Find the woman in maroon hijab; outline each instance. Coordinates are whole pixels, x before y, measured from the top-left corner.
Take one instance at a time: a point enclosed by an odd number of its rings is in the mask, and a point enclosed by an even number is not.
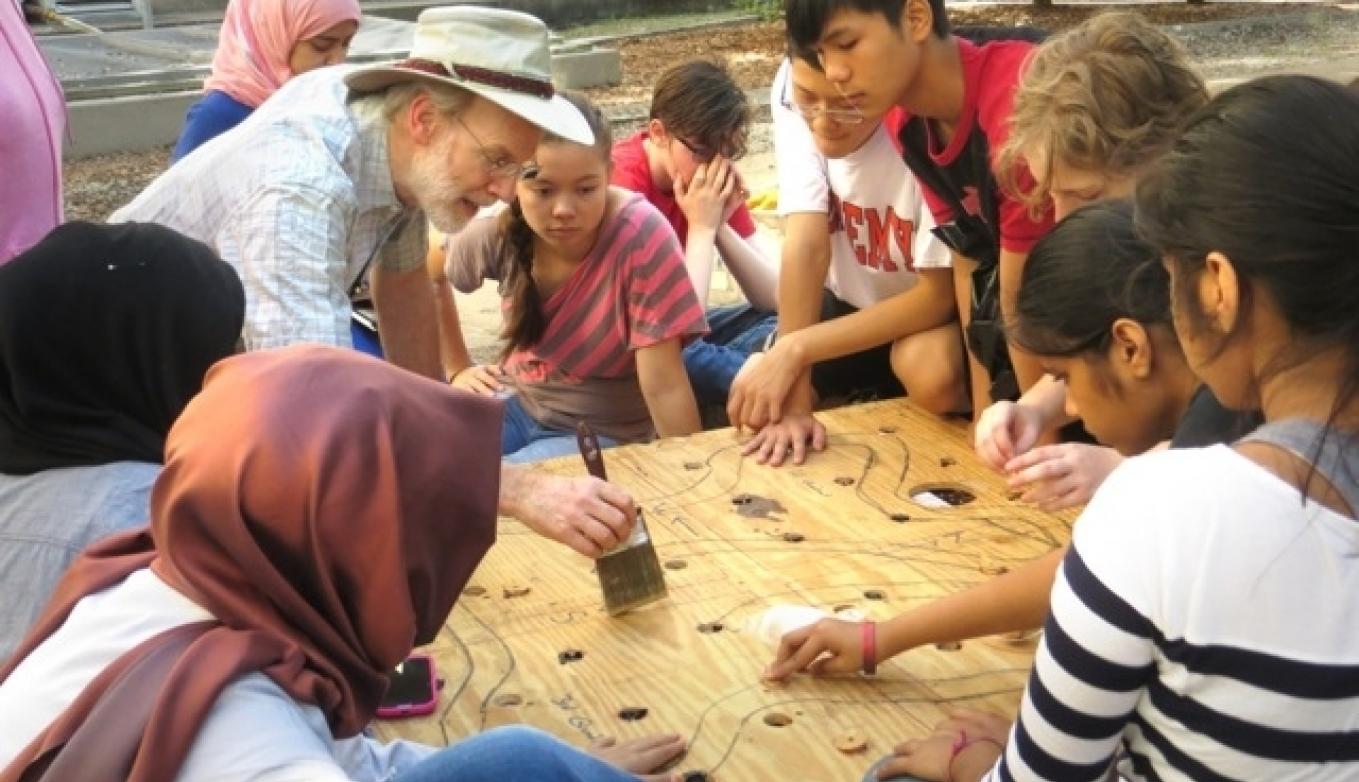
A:
[[[500,440],[500,403],[468,395],[346,350],[304,346],[232,357],[211,369],[202,392],[186,409],[167,439],[165,467],[153,490],[150,528],[105,540],[88,551],[69,571],[31,633],[0,673],[0,782],[75,780],[86,782],[196,782],[200,780],[408,780],[631,780],[633,775],[528,729],[486,733],[443,751],[402,742],[383,747],[361,736],[387,685],[387,673],[417,645],[432,641],[476,566],[494,540],[501,470],[498,451],[479,445]],[[650,771],[683,749],[679,737],[665,737],[626,746],[620,758],[631,771]]]

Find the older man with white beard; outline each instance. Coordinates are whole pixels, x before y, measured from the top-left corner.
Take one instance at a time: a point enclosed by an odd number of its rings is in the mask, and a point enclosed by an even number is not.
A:
[[[593,143],[591,130],[573,106],[552,92],[547,27],[530,15],[496,9],[458,6],[427,9],[418,20],[411,58],[393,65],[325,68],[292,79],[238,127],[209,142],[173,166],[110,220],[158,222],[209,244],[240,273],[247,293],[247,314],[242,339],[247,351],[307,341],[350,346],[350,296],[367,276],[380,323],[384,353],[395,365],[442,379],[432,290],[424,269],[427,220],[444,232],[456,232],[482,206],[513,198],[521,163],[532,156],[544,128],[581,144]]]

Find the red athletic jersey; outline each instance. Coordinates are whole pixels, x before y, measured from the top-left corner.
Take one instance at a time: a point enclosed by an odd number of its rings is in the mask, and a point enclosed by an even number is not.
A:
[[[954,197],[967,212],[984,220],[998,234],[1000,248],[1025,254],[1051,228],[1053,221],[1050,208],[1038,221],[1029,216],[1028,208],[999,187],[996,177],[996,156],[1006,143],[1015,92],[1027,57],[1035,45],[1025,40],[1000,40],[979,45],[957,37],[964,75],[964,107],[957,127],[947,146],[940,145],[928,120],[893,111],[885,120],[904,148],[903,157],[918,166],[925,162],[909,158],[923,156],[954,196],[936,191],[935,184],[920,176],[925,197],[938,224],[955,221]],[[1025,169],[1017,173],[1020,187],[1033,187],[1033,179]],[[912,133],[924,142],[921,150],[913,142]]]

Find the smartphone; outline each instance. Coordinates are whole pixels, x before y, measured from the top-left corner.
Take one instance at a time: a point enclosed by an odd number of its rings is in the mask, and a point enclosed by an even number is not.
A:
[[[428,715],[435,710],[438,700],[438,685],[432,658],[427,655],[419,654],[410,656],[391,673],[388,689],[380,703],[376,713],[378,718],[389,719]]]

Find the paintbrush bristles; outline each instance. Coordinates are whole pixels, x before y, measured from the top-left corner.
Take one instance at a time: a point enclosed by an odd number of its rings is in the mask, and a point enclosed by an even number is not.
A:
[[[600,558],[596,567],[605,601],[606,610],[611,615],[616,615],[664,597],[667,593],[662,570],[649,536],[641,511],[638,507],[635,525],[630,538],[615,551]],[[588,471],[594,477],[607,481],[607,475],[597,437],[587,423],[582,420],[577,425],[577,444]]]
[[[606,611],[611,615],[617,615],[665,597],[667,592],[664,576],[659,560],[645,527],[645,522],[639,510],[633,536],[623,547],[597,560],[596,567],[605,602]]]

